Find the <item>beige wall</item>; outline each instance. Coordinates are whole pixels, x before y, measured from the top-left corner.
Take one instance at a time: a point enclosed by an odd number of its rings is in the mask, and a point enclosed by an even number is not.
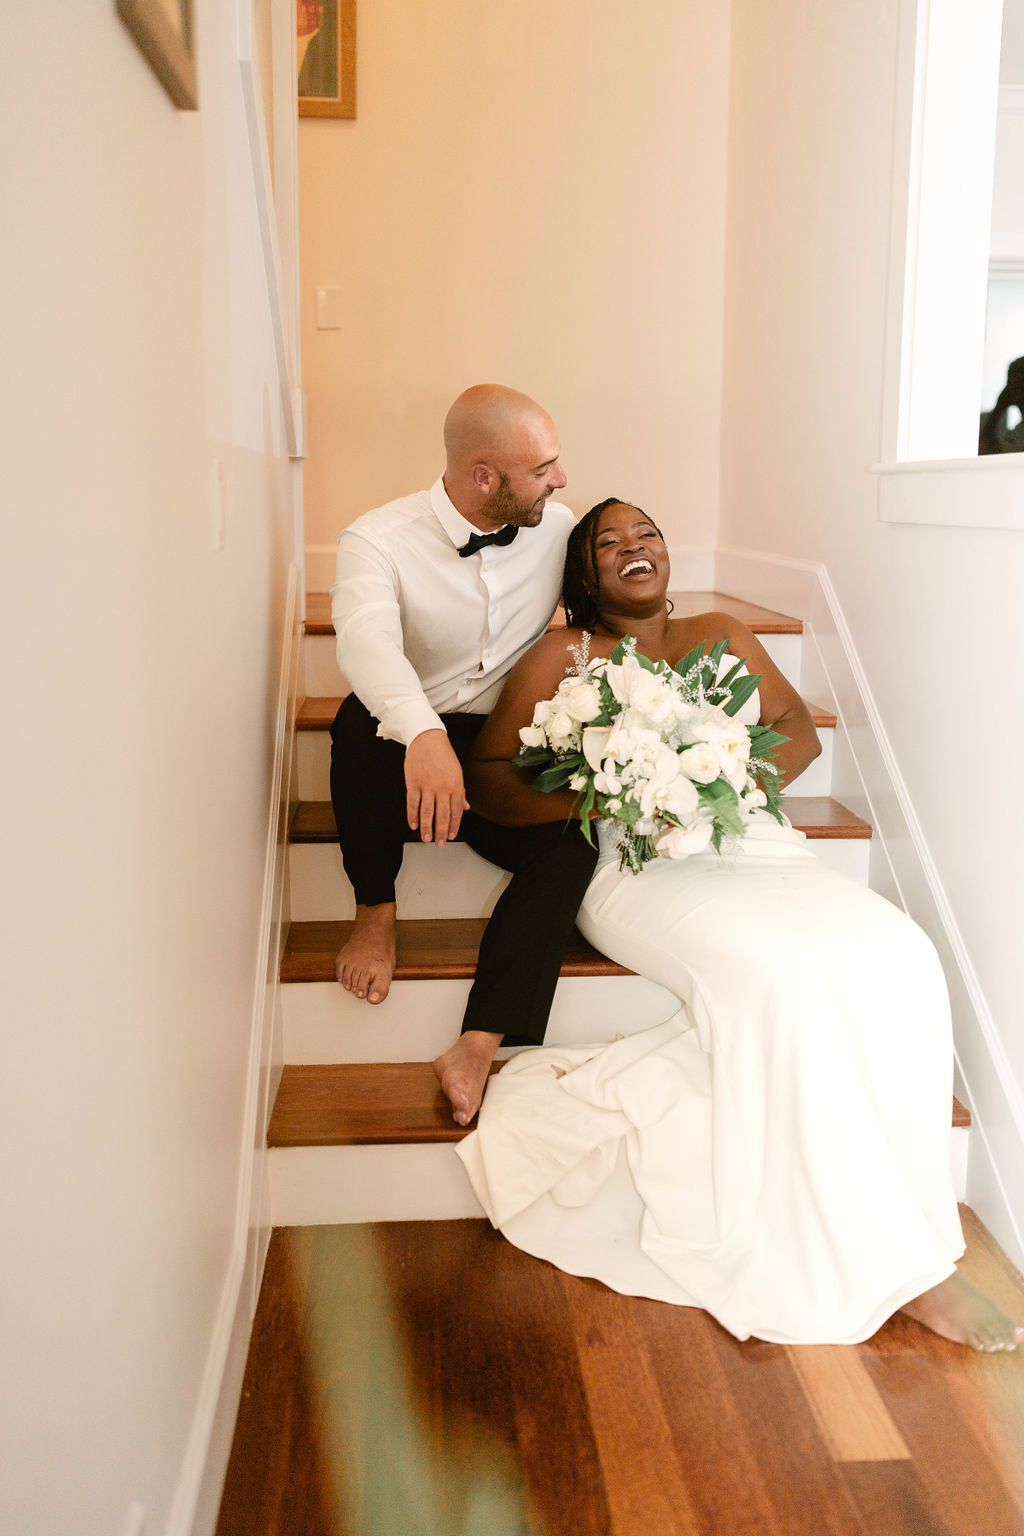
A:
[[[69,0],[54,9],[8,8],[0,60],[5,146],[3,498],[4,778],[2,1003],[5,1055],[0,1194],[4,1460],[0,1529],[26,1536],[121,1536],[134,1503],[144,1508],[147,1534],[182,1530],[182,1469],[234,1257],[276,689],[286,565],[291,553],[289,466],[282,458],[267,310],[241,110],[233,8],[198,5],[202,112],[177,113],[109,5]],[[225,466],[227,545],[214,551],[210,474],[214,461]]]
[[[358,120],[300,123],[304,383],[310,400],[310,451],[306,477],[307,543],[332,557],[338,529],[368,507],[431,482],[440,471],[440,425],[449,401],[469,383],[492,379],[524,389],[550,408],[560,428],[569,483],[565,498],[578,512],[610,492],[636,499],[661,518],[676,544],[713,544],[717,502],[729,7],[686,0],[640,0],[626,10],[615,0],[452,0],[430,7],[417,0],[378,0],[359,9]],[[313,289],[320,284],[340,287],[344,321],[339,331],[313,329]]]
[[[882,457],[882,410],[897,61],[897,6],[816,6],[811,27],[805,0],[734,0],[723,414],[721,544],[826,564],[975,974],[984,1028],[962,1017],[960,1045],[981,1095],[976,1107],[990,1145],[1018,1149],[1001,1167],[1019,1226],[1016,1240],[1004,1222],[1000,1234],[1018,1254],[1024,1214],[1020,1148],[1024,1047],[1018,969],[1024,822],[997,803],[1006,792],[1002,766],[1022,760],[1024,725],[1005,690],[1024,665],[1019,593],[1024,589],[1024,535],[1015,530],[895,525],[878,521],[878,481],[867,469]],[[1009,1063],[1003,1090],[989,1092],[982,1079],[1001,1060]],[[964,521],[977,512],[981,488],[964,478]],[[994,1220],[1001,1220],[992,1186],[978,1195]],[[1002,787],[989,799],[991,768]]]

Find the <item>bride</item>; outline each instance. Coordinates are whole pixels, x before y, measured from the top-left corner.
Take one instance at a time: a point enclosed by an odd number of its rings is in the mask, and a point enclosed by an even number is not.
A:
[[[952,1063],[948,1002],[939,962],[927,938],[901,911],[814,858],[800,833],[758,812],[735,852],[655,860],[638,875],[620,871],[611,838],[598,822],[601,856],[578,923],[595,947],[676,994],[681,1007],[666,1023],[589,1048],[548,1048],[521,1053],[489,1084],[477,1131],[458,1148],[487,1215],[517,1247],[623,1292],[706,1309],[735,1335],[791,1343],[858,1343],[900,1309],[945,1337],[985,1350],[1013,1350],[1024,1332],[955,1271],[964,1246],[947,1159]],[[577,800],[570,788],[541,795],[511,763],[536,701],[553,695],[586,633],[591,658],[606,657],[627,633],[644,656],[674,664],[696,644],[720,641],[763,680],[739,718],[770,723],[789,739],[775,758],[785,777],[794,778],[820,750],[809,711],[752,634],[727,613],[670,618],[668,553],[657,527],[636,507],[610,499],[580,520],[569,542],[564,592],[569,630],[549,632],[519,661],[478,741],[468,789],[475,810],[505,825],[563,820]],[[474,1041],[435,1066],[463,1124],[482,1085],[478,1064],[467,1067]]]

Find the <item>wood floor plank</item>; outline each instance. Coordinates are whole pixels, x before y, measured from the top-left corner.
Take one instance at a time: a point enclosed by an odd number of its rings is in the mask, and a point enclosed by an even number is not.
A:
[[[890,1461],[909,1458],[910,1453],[877,1391],[858,1351],[844,1346],[799,1346],[788,1349],[790,1361],[801,1383],[821,1432],[834,1460],[841,1462]]]
[[[572,1276],[559,1275],[575,1334],[590,1419],[601,1464],[613,1536],[633,1536],[640,1530],[652,1536],[701,1536],[704,1526],[689,1493],[685,1473],[667,1420],[645,1339],[636,1325],[635,1308],[607,1305],[611,1294]],[[624,1358],[632,1362],[628,1374],[621,1369]],[[629,1438],[622,1436],[623,1422],[630,1424]]]
[[[1024,1420],[1004,1408],[1020,1390],[1024,1360],[973,1355],[902,1319],[894,1319],[867,1345],[854,1347],[913,1459],[834,1462],[785,1347],[734,1340],[702,1312],[617,1295],[594,1282],[564,1275],[510,1246],[483,1221],[294,1229],[273,1235],[217,1536],[435,1536],[439,1532],[533,1536],[839,1536],[1021,1536],[1024,1525],[993,1444],[1019,1469],[1024,1462]],[[1011,1290],[1019,1282],[966,1222],[974,1272],[994,1264]],[[1007,1419],[994,1440],[983,1422],[993,1400]],[[661,1491],[649,1487],[651,1469],[661,1477]]]
[[[477,1454],[465,1427],[487,1428],[516,1452],[530,1530],[542,1536],[571,1531],[574,1536],[612,1536],[607,1501],[572,1330],[556,1271],[509,1246],[486,1222],[462,1222],[393,1224],[377,1229],[391,1259],[392,1294],[423,1389],[425,1375],[434,1378],[433,1399],[444,1427],[445,1443],[460,1455],[456,1477],[472,1478]],[[504,1525],[477,1526],[481,1536]]]
[[[761,1495],[771,1511],[772,1527],[789,1536],[879,1536],[865,1528],[854,1503],[838,1475],[837,1468],[784,1346],[756,1340],[738,1341],[699,1312],[718,1382],[716,1397],[726,1397],[749,1465],[755,1468]],[[721,1528],[728,1529],[727,1511]]]
[[[315,1240],[315,1229],[287,1229],[272,1233],[250,1346],[217,1527],[217,1536],[282,1536],[299,1529],[311,1536],[339,1536],[332,1501],[323,1494],[326,1480],[320,1457],[319,1416],[306,1378],[301,1337],[310,1266]],[[298,1500],[303,1508],[302,1525],[294,1525],[290,1514]]]
[[[399,920],[397,930],[397,955],[395,980],[471,978],[475,973],[478,950],[486,920],[481,918]],[[334,955],[355,929],[352,921],[319,921],[291,923],[280,970],[280,979],[285,982],[334,981]],[[575,929],[566,949],[561,972],[562,976],[627,975],[632,973],[597,953]]]
[[[970,1529],[959,1525],[955,1513],[951,1512],[953,1524],[947,1523],[935,1507],[914,1465],[904,1460],[890,1462],[871,1460],[861,1463],[846,1461],[837,1470],[857,1509],[869,1536],[981,1536]]]

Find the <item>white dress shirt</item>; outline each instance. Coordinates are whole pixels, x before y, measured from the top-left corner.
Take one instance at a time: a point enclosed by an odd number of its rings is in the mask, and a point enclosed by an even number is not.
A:
[[[575,520],[567,506],[549,502],[537,528],[521,528],[510,545],[487,547],[463,559],[458,551],[477,530],[453,507],[440,478],[431,489],[400,498],[364,514],[339,536],[336,581],[331,593],[339,666],[359,698],[380,723],[377,735],[408,745],[423,731],[442,727],[439,714],[453,712],[490,713],[510,667],[548,625],[559,600],[567,538]]]

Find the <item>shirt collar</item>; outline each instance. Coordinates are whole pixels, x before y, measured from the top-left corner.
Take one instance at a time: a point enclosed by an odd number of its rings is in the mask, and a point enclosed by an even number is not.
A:
[[[462,516],[454,506],[446,492],[442,475],[435,483],[430,491],[432,509],[455,548],[461,548],[473,534],[481,531]]]

